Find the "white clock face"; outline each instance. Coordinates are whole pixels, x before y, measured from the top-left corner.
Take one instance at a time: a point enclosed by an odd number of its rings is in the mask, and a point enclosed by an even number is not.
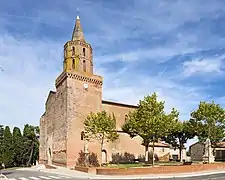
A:
[[[88,88],[88,84],[85,83],[84,86],[85,90],[86,89]]]

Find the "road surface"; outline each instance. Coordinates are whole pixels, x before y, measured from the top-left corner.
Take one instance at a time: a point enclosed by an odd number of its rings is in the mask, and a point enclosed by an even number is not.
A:
[[[27,171],[9,170],[0,170],[0,174],[2,173],[4,175],[10,180],[63,180],[65,179],[70,180],[75,179],[70,176],[61,175],[49,173],[34,171]]]
[[[41,172],[37,171],[26,171],[8,170],[2,170],[4,171],[0,171],[0,175],[1,173],[4,174],[8,179],[9,180],[66,180],[81,180],[81,178],[79,178],[68,176],[50,173]],[[182,177],[172,178],[161,178],[159,179],[168,180],[208,180],[225,180],[225,173],[220,173],[218,174],[209,175],[190,177],[186,177],[180,178]],[[157,178],[155,179],[150,179],[152,180],[156,180]],[[85,180],[83,177],[82,180]],[[95,180],[97,180],[96,178],[95,176]],[[106,179],[109,180],[111,180],[110,179]],[[103,179],[102,177],[101,180]],[[88,180],[88,178],[86,179]],[[113,177],[112,179],[113,180]]]

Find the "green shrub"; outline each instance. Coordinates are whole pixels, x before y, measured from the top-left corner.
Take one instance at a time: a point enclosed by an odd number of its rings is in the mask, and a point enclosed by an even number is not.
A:
[[[94,167],[92,166],[97,167],[99,167],[99,163],[98,161],[97,154],[92,152],[93,153],[88,154],[87,157],[88,155],[87,161],[85,161],[86,157],[85,158],[85,153],[81,150],[79,153],[79,157],[76,163],[77,166],[88,167]]]
[[[145,162],[145,155],[140,155],[138,156],[139,162]],[[148,155],[148,162],[146,163],[152,163],[152,152],[149,152]],[[158,155],[156,154],[154,154],[155,162],[158,162],[159,160]]]
[[[135,158],[134,154],[130,154],[132,153],[125,152],[124,154],[120,153],[122,154],[116,153],[112,154],[112,159],[111,163],[114,164],[122,164],[131,163],[135,163]]]
[[[88,157],[88,162],[89,160],[88,164],[89,162],[89,166],[99,167],[100,165],[98,161],[97,154],[92,152]]]

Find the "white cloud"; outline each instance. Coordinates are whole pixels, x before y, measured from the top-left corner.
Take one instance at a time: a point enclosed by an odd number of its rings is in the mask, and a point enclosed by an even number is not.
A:
[[[183,71],[184,76],[191,76],[197,74],[214,73],[222,73],[221,67],[222,69],[223,65],[223,59],[225,58],[224,54],[223,56],[212,58],[200,58],[189,61],[185,61],[183,64],[184,72]]]
[[[0,96],[0,107],[1,111],[0,122],[4,124],[8,124],[12,126],[17,126],[22,127],[26,123],[35,124],[39,124],[39,117],[44,111],[44,104],[50,88],[54,88],[54,81],[59,72],[60,72],[58,67],[62,64],[61,51],[63,46],[57,43],[49,41],[36,41],[21,39],[20,40],[6,34],[6,35],[0,37],[0,65],[5,70],[0,72],[0,87],[1,91]]]

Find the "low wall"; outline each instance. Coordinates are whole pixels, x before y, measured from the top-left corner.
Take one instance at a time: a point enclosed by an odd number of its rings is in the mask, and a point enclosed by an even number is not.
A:
[[[96,174],[96,168],[84,167],[75,166],[75,170],[87,173],[92,173]]]
[[[52,164],[56,166],[66,167],[66,163],[65,162],[53,161],[52,160]]]
[[[217,163],[219,164],[204,164],[188,165],[172,166],[168,166],[150,167],[132,168],[97,168],[96,170],[96,174],[103,175],[131,175],[150,174],[157,174],[176,173],[181,173],[194,172],[210,170],[221,169],[225,169],[225,164],[221,164]]]
[[[46,164],[45,165],[46,169],[56,169],[56,167]]]

